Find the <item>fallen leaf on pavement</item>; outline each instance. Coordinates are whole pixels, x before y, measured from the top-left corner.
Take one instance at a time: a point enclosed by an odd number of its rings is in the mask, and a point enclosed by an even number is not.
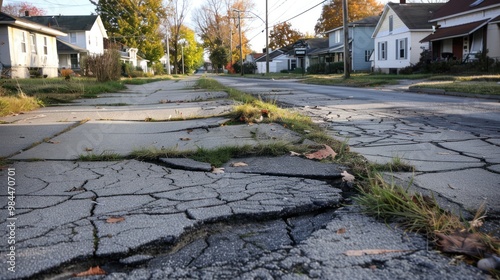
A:
[[[212,167],[212,171],[211,172],[216,174],[220,174],[224,173],[224,168],[218,168]]]
[[[89,152],[94,150],[92,149],[94,148],[85,148],[85,151]]]
[[[94,267],[89,268],[87,271],[86,271],[78,273],[73,276],[77,277],[82,277],[100,275],[105,275],[106,273],[103,269],[98,266]]]
[[[338,234],[342,234],[346,233],[346,229],[345,228],[341,228],[337,230],[336,233]]]
[[[373,255],[381,254],[392,253],[406,252],[409,250],[397,250],[379,249],[366,249],[362,250],[348,250],[343,253],[347,256],[354,256]]]
[[[184,137],[186,138],[180,138],[180,140],[184,141],[188,141],[192,139],[190,138]]]
[[[59,141],[51,140],[47,140],[46,143],[54,144],[58,144],[61,142]]]
[[[123,221],[126,219],[123,217],[111,217],[107,219],[106,222],[109,223],[118,223]]]
[[[484,255],[484,253],[488,251],[487,245],[484,242],[482,237],[480,233],[475,233],[463,232],[457,231],[457,232],[447,235],[440,233],[436,233],[436,237],[438,237],[437,245],[441,248],[443,252],[448,253],[455,253],[466,254],[470,256],[477,257]]]
[[[243,162],[234,162],[236,163],[231,163],[231,166],[234,167],[242,167],[247,166],[249,165]]]
[[[355,178],[355,177],[347,172],[348,171],[344,171],[340,174],[342,175],[342,181],[350,183],[354,182]]]
[[[323,145],[324,147],[324,149],[319,150],[313,153],[305,154],[306,158],[311,159],[317,159],[319,160],[327,158],[331,156],[333,160],[337,154],[332,148],[327,145]]]

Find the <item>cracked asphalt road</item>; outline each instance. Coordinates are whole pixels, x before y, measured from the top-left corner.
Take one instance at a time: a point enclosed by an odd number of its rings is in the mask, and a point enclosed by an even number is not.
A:
[[[394,158],[399,158],[415,167],[415,173],[393,173],[389,175],[408,183],[413,180],[413,187],[420,191],[437,193],[441,199],[442,206],[456,211],[473,212],[484,202],[487,206],[489,219],[499,221],[500,212],[500,100],[420,94],[405,92],[401,89],[384,90],[383,88],[367,89],[309,85],[285,81],[278,81],[217,77],[216,79],[228,86],[247,92],[277,101],[312,117],[316,122],[325,127],[330,135],[349,144],[351,150],[358,152],[372,162],[385,163],[389,162]],[[500,223],[493,232],[500,236]]]
[[[225,174],[213,174],[193,167],[193,162],[178,161],[175,168],[159,163],[125,160],[113,162],[88,162],[74,161],[78,155],[89,151],[125,153],[139,147],[152,148],[188,145],[178,137],[190,137],[193,143],[203,143],[204,136],[210,138],[210,147],[236,142],[253,144],[284,139],[298,141],[298,135],[272,125],[235,128],[218,138],[216,124],[221,121],[220,115],[230,110],[232,102],[225,100],[222,94],[206,94],[189,88],[195,78],[180,83],[168,81],[132,87],[126,92],[104,95],[102,99],[78,102],[69,106],[46,108],[20,115],[3,118],[0,155],[17,160],[7,167],[15,170],[16,190],[15,234],[16,272],[8,271],[6,261],[12,251],[4,238],[0,251],[3,264],[0,271],[0,279],[43,278],[67,279],[95,264],[105,268],[108,275],[89,277],[95,279],[263,279],[482,279],[488,277],[476,268],[462,263],[456,263],[430,248],[422,236],[407,234],[395,225],[388,226],[362,214],[356,206],[342,207],[345,201],[338,179],[342,166],[320,166],[286,157],[247,159],[249,166],[241,169],[228,167]],[[279,101],[293,104],[329,128],[342,128],[331,132],[336,138],[350,135],[354,149],[372,147],[378,160],[390,157],[382,152],[382,146],[415,144],[411,134],[441,138],[442,131],[447,131],[447,139],[470,141],[471,149],[460,150],[465,146],[440,148],[439,153],[448,153],[452,149],[461,151],[438,156],[450,156],[447,161],[437,161],[430,171],[418,171],[420,181],[433,174],[478,169],[486,173],[483,185],[494,189],[498,176],[495,150],[486,145],[479,150],[486,158],[477,163],[474,134],[469,131],[454,133],[437,126],[424,129],[416,121],[401,125],[399,117],[391,119],[392,109],[388,109],[382,114],[353,107],[369,98],[354,99],[347,90],[342,90],[339,97],[310,93],[299,84],[285,90],[258,86],[252,79],[232,85],[289,99]],[[5,236],[11,235],[8,217],[9,193],[0,193],[0,232]],[[492,134],[486,139],[478,126],[470,125],[468,129],[478,132],[484,143],[497,143],[495,113],[485,129]],[[374,255],[348,256],[346,251],[366,249],[395,250],[391,252]],[[169,122],[170,116],[201,116],[206,119]],[[1,185],[9,181],[9,168],[0,170]],[[125,107],[110,106],[116,103],[128,103]],[[164,121],[148,123],[151,118]],[[496,199],[498,192],[487,195]],[[449,166],[456,161],[459,167]],[[461,141],[447,141],[452,145]]]

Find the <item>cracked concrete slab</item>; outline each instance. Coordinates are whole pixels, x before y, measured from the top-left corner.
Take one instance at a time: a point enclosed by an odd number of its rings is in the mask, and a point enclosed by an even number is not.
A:
[[[19,258],[18,267],[28,267],[16,275],[1,272],[9,279],[34,276],[42,272],[57,268],[61,264],[87,258],[122,255],[156,246],[173,245],[181,236],[205,223],[239,219],[237,217],[270,218],[337,206],[341,200],[341,191],[321,181],[300,178],[263,176],[251,174],[233,173],[215,174],[171,169],[153,164],[130,160],[118,162],[74,163],[51,161],[43,162],[17,162],[13,166],[16,170],[20,190],[17,194],[16,207],[22,211],[16,212],[16,248]],[[60,182],[72,175],[73,184],[48,192],[43,191]],[[6,210],[8,197],[2,194],[0,201],[1,209]],[[7,235],[6,218],[0,224],[1,232]],[[6,181],[7,172],[4,168],[0,173],[0,180]],[[0,248],[2,257],[6,258],[7,248]],[[78,186],[74,191],[71,185]],[[3,217],[7,211],[1,211]]]
[[[192,102],[197,102],[206,101],[212,99],[218,99],[227,98],[228,94],[225,92],[213,92],[198,90],[158,90],[153,93],[146,95],[129,95],[121,93],[122,94],[103,94],[96,98],[75,100],[72,105],[80,105],[87,106],[91,105],[96,106],[103,106],[117,104],[132,105],[130,104],[139,105],[175,103]]]
[[[43,125],[19,124],[0,124],[0,141],[2,144],[0,147],[0,157],[7,157],[26,149],[30,148],[35,143],[44,141],[44,139],[49,139],[59,133],[64,131],[73,125],[74,125],[78,122],[68,122],[66,123],[46,123]]]
[[[173,148],[182,151],[195,150],[199,148],[211,149],[223,146],[233,146],[256,145],[260,143],[267,143],[284,141],[291,142],[298,142],[302,139],[300,135],[275,124],[257,124],[250,126],[219,126],[227,119],[219,118],[169,122],[153,122],[147,123],[94,121],[85,123],[69,131],[51,139],[51,143],[44,143],[17,155],[11,158],[16,160],[37,159],[64,160],[73,160],[82,155],[89,155],[116,154],[124,156],[131,154],[134,150],[147,149]]]

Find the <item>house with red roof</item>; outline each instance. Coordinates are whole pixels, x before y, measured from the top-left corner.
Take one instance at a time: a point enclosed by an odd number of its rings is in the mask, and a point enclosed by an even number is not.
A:
[[[488,56],[500,61],[500,1],[496,0],[450,0],[432,15],[430,22],[433,26],[433,33],[424,38],[421,42],[428,42],[434,59],[446,59],[461,60],[462,62],[475,61],[478,57],[478,53],[484,53],[486,50]]]

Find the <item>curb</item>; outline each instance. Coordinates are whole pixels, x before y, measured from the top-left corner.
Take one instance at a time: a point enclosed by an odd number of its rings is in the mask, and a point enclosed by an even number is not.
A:
[[[418,93],[435,94],[453,96],[475,98],[487,99],[496,100],[500,101],[500,96],[483,94],[476,94],[457,92],[448,92],[444,90],[440,89],[428,88],[422,88],[408,87],[408,92]]]

